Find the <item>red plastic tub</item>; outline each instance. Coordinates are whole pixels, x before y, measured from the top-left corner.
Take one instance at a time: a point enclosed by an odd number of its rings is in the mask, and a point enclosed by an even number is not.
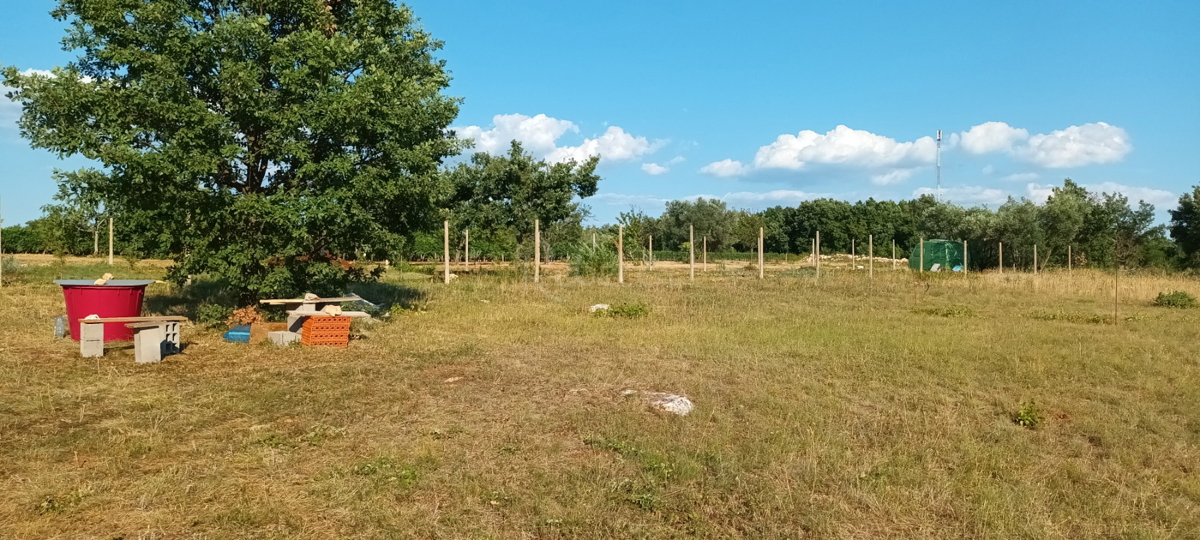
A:
[[[78,342],[80,338],[80,325],[79,320],[93,314],[102,318],[117,317],[136,317],[141,315],[142,305],[146,286],[154,281],[147,280],[110,280],[103,285],[95,285],[93,281],[79,280],[55,280],[63,289],[71,337]],[[125,327],[125,323],[104,323],[104,341],[133,340],[133,330]]]

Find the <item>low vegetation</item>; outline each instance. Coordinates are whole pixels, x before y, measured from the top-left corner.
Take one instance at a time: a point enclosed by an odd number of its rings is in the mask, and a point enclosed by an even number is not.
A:
[[[875,281],[830,263],[820,277],[769,264],[765,281],[735,265],[712,264],[691,283],[684,265],[627,268],[627,284],[569,276],[565,265],[547,266],[539,286],[516,274],[477,269],[445,286],[420,273],[394,271],[356,291],[382,303],[390,321],[364,325],[348,349],[287,348],[224,343],[220,327],[185,326],[185,352],[156,365],[136,365],[128,344],[113,344],[104,358],[80,360],[76,343],[50,339],[51,322],[64,308],[54,277],[88,278],[108,265],[27,265],[23,282],[0,288],[0,538],[329,538],[432,537],[455,538],[1170,538],[1200,530],[1200,486],[1195,449],[1200,446],[1200,369],[1194,354],[1194,314],[1150,306],[1160,290],[1200,291],[1200,282],[1179,277],[1121,276],[1120,325],[1073,325],[1021,315],[1032,312],[1106,313],[1112,306],[1112,276],[1090,272],[993,275],[931,281],[877,268]],[[193,289],[151,284],[146,305],[154,313],[190,313],[220,288],[197,276]],[[697,406],[687,417],[661,414],[622,394],[628,389],[686,394]],[[634,324],[604,324],[579,312],[600,299],[653,312]],[[133,272],[152,278],[163,266],[143,260]]]
[[[1187,292],[1179,291],[1175,291],[1168,293],[1160,293],[1155,299],[1153,304],[1160,307],[1181,308],[1193,308],[1197,306],[1197,302],[1196,298]]]

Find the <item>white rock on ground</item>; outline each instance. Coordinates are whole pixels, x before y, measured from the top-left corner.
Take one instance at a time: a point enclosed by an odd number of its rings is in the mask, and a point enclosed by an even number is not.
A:
[[[588,310],[589,313],[594,313],[598,311],[610,309],[610,305],[606,304],[596,304],[589,307]]]
[[[683,395],[660,392],[639,392],[635,390],[624,390],[621,395],[626,396],[636,395],[640,393],[648,402],[650,406],[659,410],[681,416],[686,416],[693,410],[694,406],[690,399]]]

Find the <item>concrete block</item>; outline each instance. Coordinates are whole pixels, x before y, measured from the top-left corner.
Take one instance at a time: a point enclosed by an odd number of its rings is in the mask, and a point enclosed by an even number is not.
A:
[[[274,344],[280,346],[285,346],[300,341],[301,337],[299,333],[287,331],[272,331],[267,334],[269,340]]]
[[[84,323],[80,325],[80,347],[81,355],[86,358],[93,357],[102,357],[104,354],[104,333],[103,324],[94,324]]]
[[[134,341],[135,347],[135,361],[140,364],[160,362],[163,356],[163,352],[165,337],[165,333],[163,325],[159,325],[153,327],[139,328],[135,329]]]
[[[171,321],[163,324],[164,339],[162,343],[163,350],[162,355],[167,356],[181,353],[180,323]]]

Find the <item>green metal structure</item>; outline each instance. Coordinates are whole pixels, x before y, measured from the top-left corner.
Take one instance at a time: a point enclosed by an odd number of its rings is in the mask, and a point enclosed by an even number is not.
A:
[[[924,252],[923,259],[925,271],[930,271],[935,264],[939,265],[939,271],[961,271],[964,262],[962,242],[934,239],[924,241]],[[919,270],[922,258],[920,245],[914,247],[909,257],[909,267],[913,270]]]

